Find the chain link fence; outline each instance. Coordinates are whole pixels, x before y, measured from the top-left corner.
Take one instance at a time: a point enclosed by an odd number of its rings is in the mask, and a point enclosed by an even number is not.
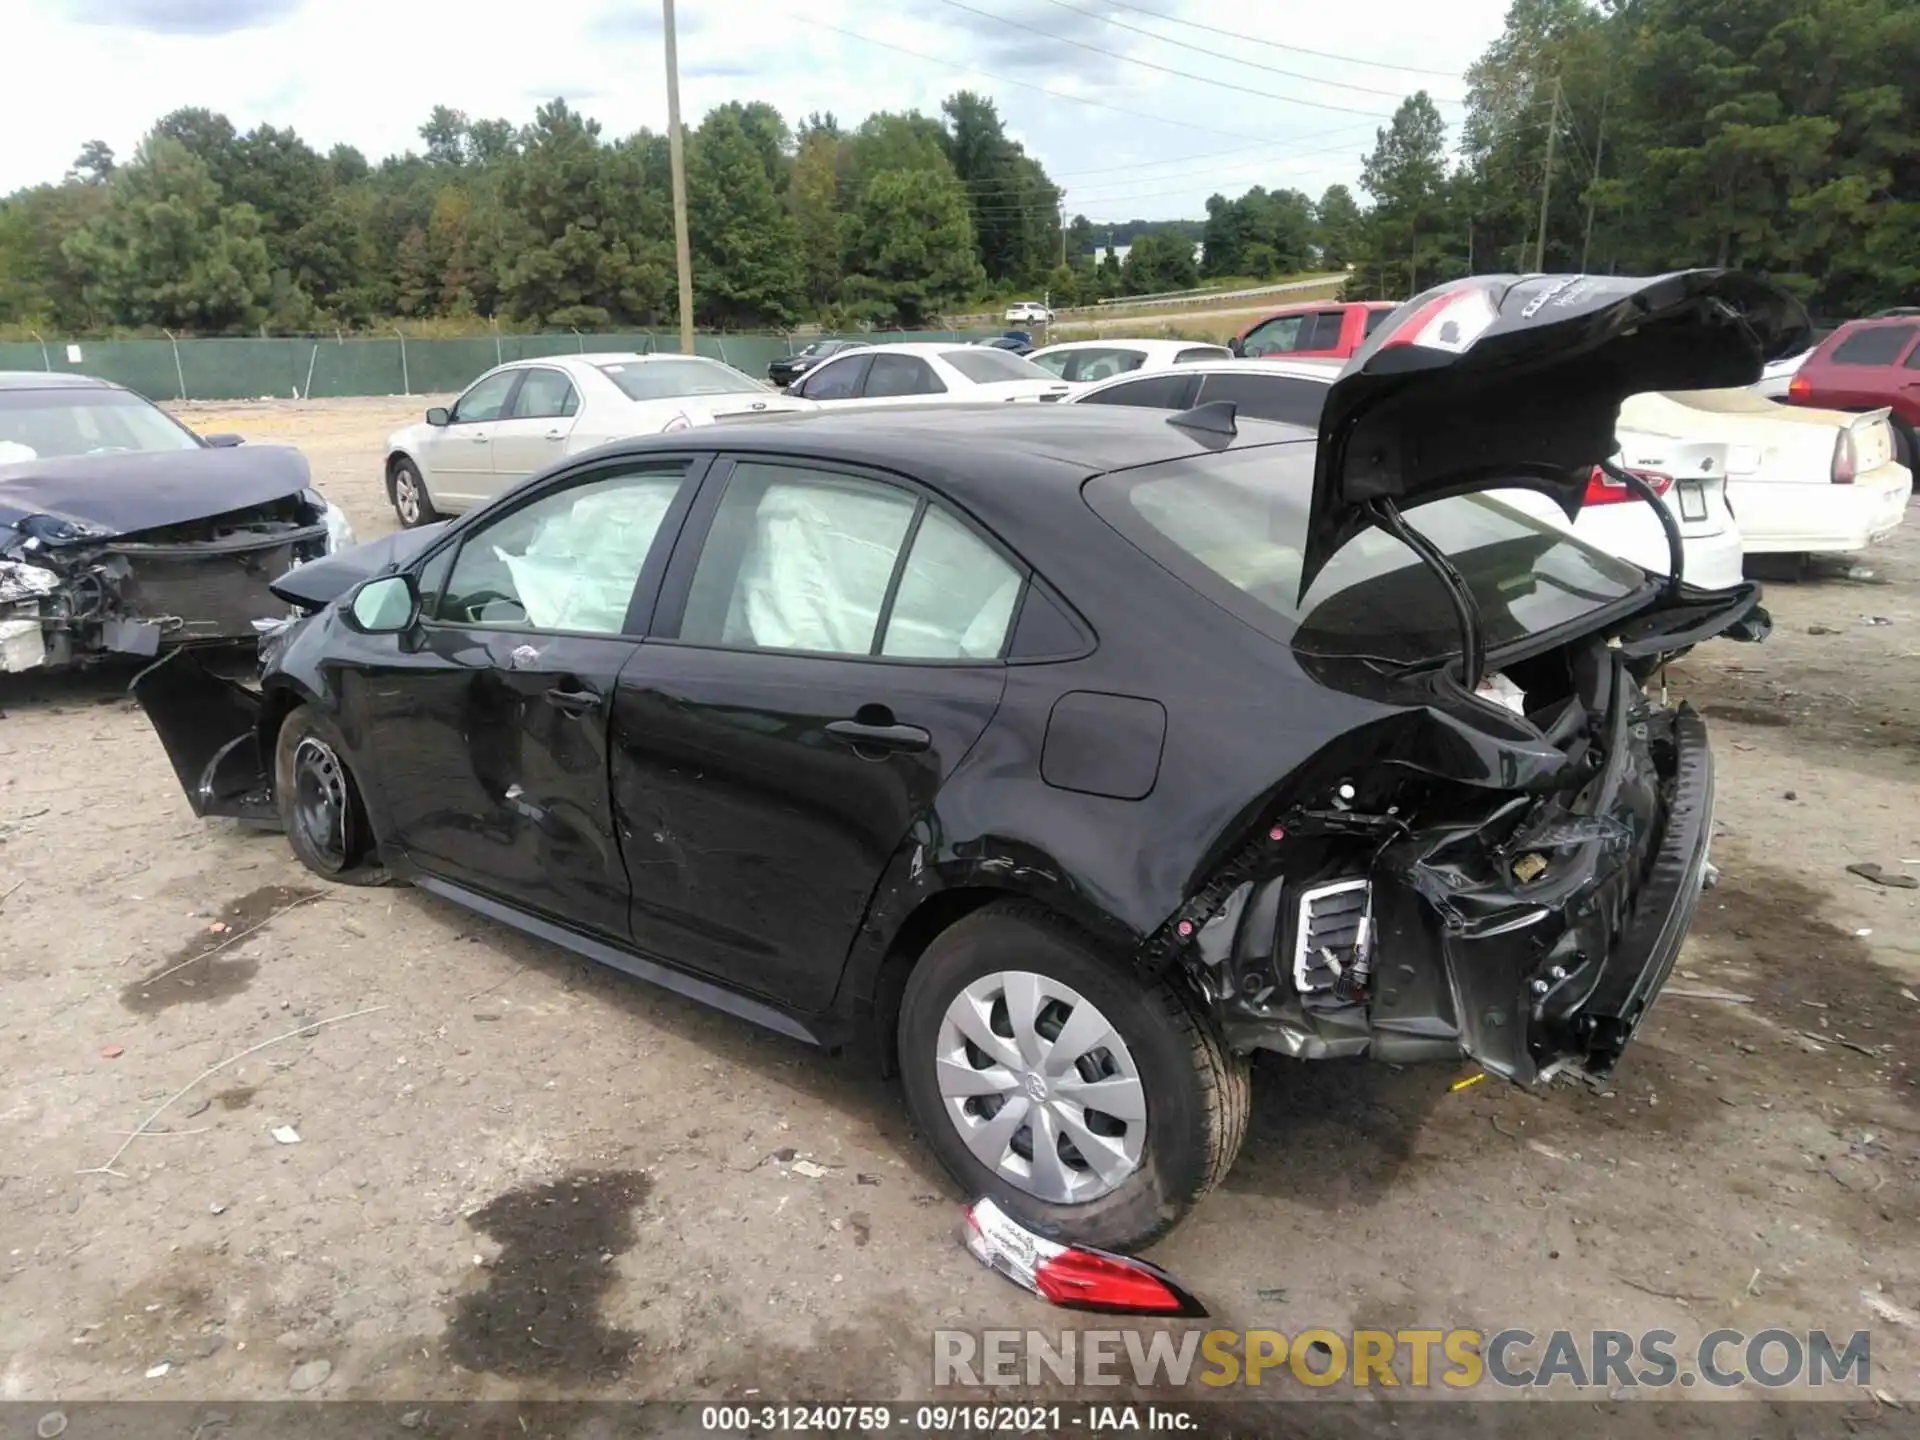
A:
[[[156,400],[210,400],[446,394],[460,391],[483,371],[505,361],[581,352],[677,352],[677,333],[635,331],[608,333],[508,334],[439,339],[368,336],[71,341],[64,339],[0,343],[0,370],[48,371],[92,376],[120,384]],[[769,363],[817,338],[767,334],[705,334],[695,336],[696,353],[723,361],[751,375],[763,378]],[[909,341],[967,342],[997,331],[940,330],[866,333],[855,337],[873,343]]]

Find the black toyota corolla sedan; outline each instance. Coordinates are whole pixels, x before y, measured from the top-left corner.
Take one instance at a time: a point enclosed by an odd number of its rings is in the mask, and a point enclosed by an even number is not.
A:
[[[1484,277],[1417,297],[1382,326],[1329,395],[1319,435],[1207,407],[1177,415],[1125,407],[955,406],[829,414],[652,436],[574,459],[455,521],[406,532],[288,574],[278,589],[309,615],[272,639],[258,691],[208,674],[189,653],[158,662],[134,682],[197,812],[279,822],[307,866],[349,884],[404,880],[582,954],[824,1047],[874,1038],[898,1069],[915,1119],[958,1182],[1054,1237],[1114,1247],[1143,1244],[1175,1223],[1230,1167],[1246,1125],[1249,1053],[1473,1061],[1521,1084],[1611,1068],[1672,967],[1705,873],[1714,782],[1703,720],[1646,683],[1666,659],[1712,636],[1764,633],[1753,585],[1708,592],[1633,567],[1475,492],[1532,484],[1576,510],[1626,392],[1747,382],[1805,326],[1791,300],[1741,276],[1696,272],[1650,280]]]

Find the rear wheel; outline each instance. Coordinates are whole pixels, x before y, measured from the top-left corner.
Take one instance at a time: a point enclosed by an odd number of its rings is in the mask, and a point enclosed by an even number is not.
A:
[[[1920,459],[1920,440],[1912,426],[1897,418],[1891,418],[1894,446],[1894,458],[1911,472],[1916,468],[1916,461]]]
[[[907,980],[899,1023],[899,1060],[909,1107],[935,1153],[971,1198],[988,1196],[1027,1226],[1054,1238],[1124,1251],[1144,1246],[1173,1227],[1229,1170],[1244,1135],[1249,1095],[1247,1065],[1227,1052],[1217,1032],[1177,981],[1145,986],[1040,906],[1019,902],[992,905],[961,920],[935,940]]]
[[[390,479],[390,493],[395,512],[404,528],[413,528],[427,524],[442,518],[435,508],[425,483],[414,463],[410,459],[402,458],[393,462]]]
[[[302,705],[293,710],[282,724],[275,744],[275,796],[283,827],[296,856],[313,872],[341,884],[370,886],[388,884],[391,876],[378,861],[357,782],[342,757],[344,746],[334,725],[313,705]]]

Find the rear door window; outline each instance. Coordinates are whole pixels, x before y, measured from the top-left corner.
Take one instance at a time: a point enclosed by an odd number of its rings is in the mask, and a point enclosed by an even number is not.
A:
[[[1317,429],[1321,412],[1329,386],[1289,376],[1266,376],[1235,373],[1205,374],[1197,403],[1228,401],[1235,404],[1237,416],[1274,421]]]
[[[815,400],[836,400],[857,398],[872,357],[865,355],[855,355],[830,361],[816,369],[794,388],[803,398]]]
[[[1314,351],[1333,350],[1339,348],[1344,324],[1344,311],[1319,312],[1312,316],[1310,325],[1303,328],[1300,341],[1296,348],[1301,351]]]
[[[1895,363],[1920,331],[1920,327],[1909,325],[1870,325],[1862,328],[1843,340],[1831,355],[1831,363],[1862,366],[1885,366]]]
[[[1367,311],[1362,332],[1366,336],[1371,336],[1380,325],[1393,313],[1391,309],[1381,308],[1374,308]]]
[[[1189,405],[1198,377],[1188,373],[1166,372],[1144,376],[1137,380],[1116,384],[1086,396],[1078,403],[1112,405],[1125,405],[1151,408],[1184,409]]]
[[[868,398],[896,397],[946,393],[947,387],[924,360],[911,355],[879,354],[872,358],[863,393]]]

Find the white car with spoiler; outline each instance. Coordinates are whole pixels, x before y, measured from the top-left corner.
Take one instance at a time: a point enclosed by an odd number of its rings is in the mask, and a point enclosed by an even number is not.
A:
[[[393,434],[387,444],[385,488],[403,526],[412,528],[473,507],[564,458],[616,440],[683,429],[721,421],[817,409],[811,402],[784,394],[724,363],[696,355],[626,353],[566,355],[510,362],[480,375],[450,407],[429,408],[424,419]]]
[[[1621,423],[1645,434],[1718,442],[1728,447],[1727,497],[1748,554],[1846,553],[1862,550],[1892,532],[1905,517],[1913,479],[1896,458],[1887,409],[1855,414],[1779,404],[1742,389],[1639,393],[1622,405]]]

